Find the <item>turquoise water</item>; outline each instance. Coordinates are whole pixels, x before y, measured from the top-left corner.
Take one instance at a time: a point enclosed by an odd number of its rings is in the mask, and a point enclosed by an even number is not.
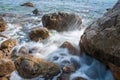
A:
[[[20,14],[24,15],[22,14],[32,14],[32,12],[36,7],[40,12],[42,14],[54,12],[63,11],[67,12],[71,12],[79,14],[82,18],[86,18],[91,20],[95,19],[99,17],[105,12],[107,8],[111,8],[115,3],[116,2],[118,1],[116,0],[18,0],[20,1],[16,0],[0,0],[0,12],[7,12]],[[35,6],[35,8],[30,8],[21,6],[19,5],[25,2],[32,2]]]

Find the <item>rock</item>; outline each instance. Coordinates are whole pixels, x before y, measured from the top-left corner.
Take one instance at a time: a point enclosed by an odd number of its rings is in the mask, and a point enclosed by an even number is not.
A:
[[[17,41],[14,39],[9,39],[7,40],[3,42],[2,41],[1,47],[2,49],[7,48],[12,48],[17,45]]]
[[[24,78],[29,79],[34,78],[40,76],[42,76],[46,78],[46,80],[50,79],[54,76],[58,74],[60,71],[59,66],[58,65],[48,61],[38,58],[37,58],[33,56],[23,56],[25,57],[20,57],[15,61],[15,65],[19,75]]]
[[[75,71],[76,70],[74,66],[70,65],[65,66],[63,67],[63,71],[66,73],[70,73]]]
[[[23,57],[27,55],[29,55],[28,50],[27,51],[26,47],[22,46],[17,53],[17,49],[15,48],[13,49],[11,53],[11,57],[13,61],[17,59],[19,57]]]
[[[5,76],[11,74],[15,69],[14,63],[10,60],[8,59],[0,59],[0,76]]]
[[[88,80],[82,77],[76,77],[71,80]]]
[[[81,27],[80,26],[82,22],[81,18],[77,15],[75,14],[69,13],[59,12],[57,13],[45,14],[42,18],[42,20],[43,26],[49,29],[53,29],[59,31],[63,31],[76,29],[77,27],[77,29]]]
[[[69,80],[70,76],[71,75],[67,73],[63,73],[60,77],[57,78],[57,80]]]
[[[47,29],[42,27],[36,27],[38,28],[34,28],[29,34],[30,39],[37,42],[38,41],[43,40],[49,37],[49,33]]]
[[[38,9],[36,9],[32,11],[34,13],[32,14],[39,15],[40,15],[40,13]]]
[[[109,66],[113,74],[116,79],[114,80],[119,80],[120,78],[119,74],[120,76],[120,67],[117,66],[113,64],[109,63]]]
[[[9,39],[1,43],[0,49],[3,53],[4,54],[7,56],[11,54],[10,53],[13,47],[17,45],[17,41],[14,39]]]
[[[74,55],[78,55],[79,57],[80,54],[78,50],[69,42],[65,41],[67,42],[65,42],[59,47],[62,48],[67,48],[70,54]]]
[[[111,70],[112,70],[114,75],[115,75],[116,80],[120,80],[120,76],[117,75],[120,75],[120,71],[116,71],[120,69],[120,41],[119,43],[120,39],[120,0],[119,0],[115,6],[113,8],[103,15],[104,16],[98,19],[98,20],[94,22],[89,26],[88,27],[85,31],[81,38],[80,42],[80,46],[82,50],[83,51],[84,51],[90,55],[91,55],[96,58],[100,60],[104,63],[108,65],[109,66],[110,66]],[[111,66],[108,64],[112,64],[114,65],[111,69]]]
[[[0,32],[2,32],[6,30],[7,26],[7,24],[1,16],[0,19]]]
[[[30,2],[26,2],[26,3],[21,4],[21,6],[33,7],[34,7],[34,4]]]
[[[8,78],[4,77],[0,77],[0,80],[10,80]]]

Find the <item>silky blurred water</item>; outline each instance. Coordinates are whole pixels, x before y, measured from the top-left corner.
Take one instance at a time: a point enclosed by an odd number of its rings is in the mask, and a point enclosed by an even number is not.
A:
[[[5,40],[10,38],[17,39],[18,43],[19,44],[15,47],[19,50],[21,46],[23,46],[27,47],[28,50],[32,50],[34,48],[38,48],[34,51],[31,52],[33,52],[32,55],[42,58],[43,58],[57,64],[62,65],[64,60],[68,60],[69,62],[72,58],[73,59],[82,66],[70,75],[70,79],[68,80],[71,80],[76,77],[82,77],[87,79],[88,80],[114,80],[114,79],[110,70],[103,64],[97,60],[91,57],[85,55],[81,57],[72,55],[70,54],[69,53],[67,49],[60,49],[59,46],[66,41],[71,42],[80,52],[79,45],[80,38],[84,31],[87,26],[95,20],[103,15],[103,13],[105,13],[107,8],[112,8],[112,6],[118,1],[116,0],[0,0],[0,14],[5,13],[9,13],[17,15],[17,17],[13,16],[2,17],[4,18],[4,19],[7,23],[7,30],[1,33],[2,34],[6,35],[8,38],[0,37],[0,43],[1,43]],[[41,42],[34,42],[30,40],[28,34],[32,28],[40,26],[42,26],[41,19],[42,16],[47,13],[51,13],[54,12],[67,12],[74,13],[80,16],[81,17],[83,22],[81,26],[82,27],[79,31],[78,29],[76,30],[70,31],[58,32],[54,30],[52,31],[49,30],[50,36],[49,38]],[[17,72],[13,72],[10,78],[10,80],[25,80],[17,74]],[[35,6],[36,7],[31,7],[19,6],[23,3],[25,3],[26,2],[32,2]],[[39,16],[35,16],[32,12],[32,11],[37,8],[40,12],[40,14]],[[45,80],[42,78],[35,78],[31,80]],[[54,60],[54,57],[58,56],[58,60]],[[52,80],[56,80],[57,75],[56,77]],[[60,55],[62,54],[66,55],[64,56]]]

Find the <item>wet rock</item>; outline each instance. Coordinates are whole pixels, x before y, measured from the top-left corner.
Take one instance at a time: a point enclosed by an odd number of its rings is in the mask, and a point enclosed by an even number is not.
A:
[[[0,17],[0,32],[1,32],[5,31],[7,27],[7,23],[4,21],[2,17]]]
[[[120,73],[120,67],[117,67],[116,65],[109,63],[109,66],[112,72],[115,77],[115,80],[119,80],[120,76],[119,77]]]
[[[0,80],[10,80],[8,78],[4,77],[0,77]]]
[[[15,65],[19,75],[24,78],[29,79],[34,78],[40,76],[42,76],[46,78],[46,79],[50,79],[54,76],[58,74],[60,72],[59,67],[58,65],[48,61],[38,58],[37,58],[33,56],[23,56],[25,57],[20,57],[15,61]]]
[[[69,42],[65,41],[67,42],[65,42],[59,47],[62,48],[67,48],[70,53],[70,54],[79,56],[80,54],[76,48]]]
[[[26,47],[22,46],[17,53],[17,49],[15,47],[11,53],[11,57],[13,61],[17,59],[19,57],[23,57],[27,55],[29,55],[28,50],[27,51]]]
[[[71,80],[88,80],[82,77],[76,77]]]
[[[14,63],[10,60],[8,59],[0,59],[0,76],[5,76],[11,74],[15,69]]]
[[[63,31],[76,29],[77,27],[77,29],[81,27],[80,26],[82,22],[81,18],[77,15],[75,14],[69,13],[59,12],[57,13],[45,14],[42,18],[42,20],[43,26],[49,29],[53,29],[59,31]]]
[[[70,73],[75,71],[75,67],[71,65],[68,65],[63,67],[63,71],[66,73]]]
[[[40,13],[38,9],[36,9],[32,11],[34,13],[32,14],[39,15],[40,15]]]
[[[7,40],[3,42],[2,41],[1,48],[5,49],[3,48],[12,48],[17,45],[17,41],[14,39],[9,39]]]
[[[9,39],[1,43],[0,50],[6,55],[10,55],[10,53],[13,47],[17,45],[17,41],[14,39]]]
[[[38,41],[44,40],[45,39],[49,37],[49,33],[47,29],[42,27],[36,27],[38,28],[34,28],[29,34],[30,39],[37,42]]]
[[[119,0],[115,6],[110,10],[106,13],[105,13],[103,17],[99,18],[98,20],[94,22],[89,26],[88,27],[85,31],[81,38],[80,45],[81,49],[87,53],[100,60],[109,66],[108,63],[109,65],[109,63],[114,65],[115,66],[111,68],[111,65],[110,67],[113,72],[114,75],[115,73],[115,76],[116,80],[120,80],[120,77],[116,74],[120,74],[120,71],[116,71],[119,70],[120,66],[120,41],[119,43],[120,39],[120,0]]]
[[[70,76],[71,75],[67,73],[63,73],[60,77],[57,78],[57,80],[69,80]]]
[[[34,7],[34,4],[30,2],[26,2],[26,3],[21,4],[21,6],[33,7]]]

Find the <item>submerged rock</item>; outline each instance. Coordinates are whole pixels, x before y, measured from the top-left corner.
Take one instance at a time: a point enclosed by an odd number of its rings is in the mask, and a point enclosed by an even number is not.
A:
[[[7,24],[1,16],[0,19],[0,32],[2,32],[6,30],[7,26]]]
[[[104,16],[100,18],[96,21],[91,24],[85,31],[81,38],[80,45],[81,49],[87,53],[100,60],[105,63],[109,66],[110,66],[110,67],[113,72],[114,77],[115,75],[116,80],[120,80],[120,70],[119,72],[120,68],[120,41],[119,43],[120,39],[120,0],[119,0],[115,6],[110,10],[108,12],[104,14]],[[109,64],[113,64],[114,66],[111,67]]]
[[[19,75],[24,78],[29,79],[41,76],[47,78],[45,79],[50,79],[54,76],[58,74],[60,71],[59,66],[58,65],[48,61],[38,58],[37,58],[33,56],[23,56],[25,57],[20,57],[15,61],[15,65]]]
[[[42,27],[36,27],[38,28],[34,28],[29,34],[30,39],[37,42],[38,41],[44,40],[45,39],[49,37],[49,33],[47,29]]]
[[[21,6],[33,7],[34,7],[34,4],[30,2],[26,2],[26,3],[21,4]]]
[[[74,55],[78,55],[79,57],[80,54],[78,50],[69,42],[65,41],[60,47],[61,48],[67,48],[70,54]]]
[[[32,11],[34,13],[32,14],[39,15],[40,15],[40,13],[38,9],[36,9]]]
[[[88,80],[82,77],[76,77],[73,79],[71,80]]]
[[[80,28],[81,23],[82,25],[82,20],[81,19],[78,15],[70,13],[59,12],[57,13],[45,14],[42,18],[42,20],[43,26],[49,29],[53,29],[59,31],[63,31],[76,29],[77,27],[77,29]]]
[[[8,59],[0,59],[0,76],[5,76],[11,74],[15,69],[14,63],[10,60]]]

